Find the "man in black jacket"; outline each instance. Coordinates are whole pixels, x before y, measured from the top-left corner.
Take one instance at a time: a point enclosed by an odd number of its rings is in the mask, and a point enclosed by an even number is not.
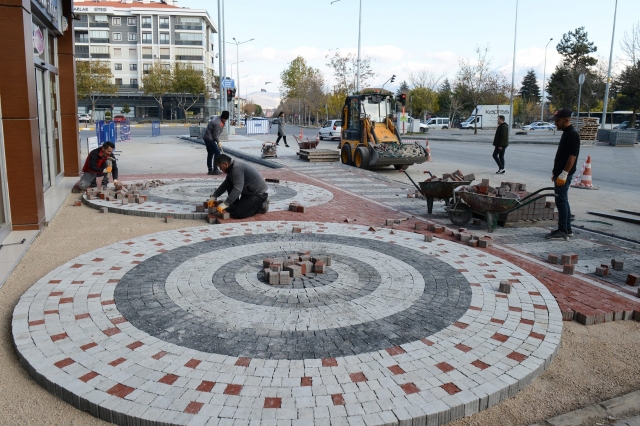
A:
[[[504,156],[507,146],[508,148],[509,128],[505,121],[505,117],[502,115],[498,115],[498,127],[495,134],[493,144],[494,148],[493,157],[497,164],[499,169],[495,174],[505,174],[505,163]]]
[[[213,119],[209,122],[205,131],[203,137],[207,151],[207,159],[208,175],[218,175],[222,173],[215,163],[214,161],[214,157],[221,154],[219,136],[224,130],[225,124],[229,117],[229,111],[222,111],[221,115]]]
[[[226,154],[221,154],[216,156],[216,164],[227,175],[225,180],[216,190],[211,196],[216,199],[225,193],[228,194],[226,200],[218,206],[218,212],[221,213],[226,210],[235,218],[240,219],[253,216],[258,213],[264,214],[268,212],[269,202],[267,193],[268,189],[266,182],[255,168],[246,162],[232,159]]]
[[[576,170],[576,165],[580,149],[580,138],[578,133],[570,123],[570,119],[572,112],[569,108],[563,108],[555,112],[549,121],[555,121],[557,128],[563,131],[554,161],[552,173],[552,180],[554,183],[555,198],[559,216],[558,221],[558,229],[545,236],[547,239],[558,240],[566,240],[574,235],[572,231],[570,222],[571,212],[568,199],[568,192],[573,175]]]

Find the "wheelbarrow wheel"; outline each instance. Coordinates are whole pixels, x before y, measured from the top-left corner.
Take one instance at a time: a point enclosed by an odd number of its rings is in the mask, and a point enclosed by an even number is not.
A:
[[[459,203],[455,209],[449,209],[448,214],[449,220],[455,225],[460,226],[464,226],[470,222],[472,218],[472,210],[469,206]]]
[[[403,165],[394,165],[395,170],[407,170],[409,167],[410,166],[405,164]]]

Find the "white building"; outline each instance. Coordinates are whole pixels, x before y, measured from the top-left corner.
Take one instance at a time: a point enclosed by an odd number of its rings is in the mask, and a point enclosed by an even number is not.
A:
[[[75,53],[77,59],[98,59],[110,62],[115,82],[120,88],[117,96],[109,100],[105,99],[102,105],[96,107],[97,115],[110,104],[114,105],[116,114],[126,101],[132,112],[128,115],[139,117],[158,117],[159,109],[156,101],[142,92],[142,77],[155,61],[160,60],[171,65],[177,61],[189,63],[206,74],[213,71],[215,55],[213,39],[217,29],[207,11],[177,7],[171,0],[161,2],[124,0],[120,1],[94,1],[74,0],[74,11]],[[176,112],[175,103],[168,95],[164,102],[165,119],[169,119]],[[207,116],[202,101],[192,108],[195,115]],[[87,109],[87,101],[79,100],[79,109]]]

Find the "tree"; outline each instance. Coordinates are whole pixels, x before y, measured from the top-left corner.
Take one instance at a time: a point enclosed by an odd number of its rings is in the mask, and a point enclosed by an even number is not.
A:
[[[142,78],[143,88],[145,95],[151,95],[155,100],[161,110],[160,118],[162,122],[164,117],[164,112],[163,97],[172,91],[172,77],[169,65],[160,61],[156,61],[149,69],[147,74],[144,74]]]
[[[309,68],[304,57],[298,56],[292,61],[286,69],[282,71],[280,76],[282,84],[280,89],[281,91],[282,98],[301,99],[302,95],[302,81]]]
[[[437,92],[427,88],[420,87],[413,89],[409,92],[410,104],[414,117],[418,117],[422,115],[424,120],[427,113],[436,111],[438,108],[438,99]]]
[[[527,72],[527,73],[523,79],[521,85],[520,91],[519,92],[522,99],[526,102],[531,102],[539,103],[541,98],[540,93],[540,89],[537,83],[537,78],[534,70],[532,69]]]
[[[471,62],[465,59],[460,59],[460,68],[457,75],[457,85],[456,92],[460,95],[468,96],[474,110],[479,105],[485,104],[498,105],[504,102],[509,98],[506,95],[510,89],[505,77],[501,73],[491,70],[491,59],[487,57],[489,48],[482,48],[476,47],[477,60]],[[477,127],[474,127],[474,134],[477,134]]]
[[[310,121],[312,112],[318,113],[319,109],[324,106],[324,95],[323,91],[324,81],[324,76],[320,70],[307,65],[306,60],[302,57],[298,55],[281,74],[281,93],[283,98],[288,99],[298,99],[298,110],[302,109],[305,119]]]
[[[356,93],[356,85],[358,66],[357,55],[350,53],[343,56],[337,49],[331,57],[328,53],[326,57],[329,61],[326,65],[332,69],[334,78],[337,82],[334,90],[345,94],[346,95]],[[376,75],[371,66],[372,59],[369,57],[360,60],[360,86],[361,90],[367,87],[367,85]]]
[[[437,112],[439,116],[445,115],[452,120],[452,113],[451,108],[452,104],[451,100],[452,94],[452,90],[451,85],[448,79],[445,79],[438,89],[437,96],[437,101],[439,109]]]
[[[400,85],[397,91],[396,92],[396,97],[398,97],[402,94],[407,94],[411,91],[410,90],[409,86],[406,81],[403,80],[400,84]]]
[[[614,83],[614,89],[618,96],[616,103],[617,108],[627,108],[632,110],[630,121],[630,128],[634,128],[636,123],[636,115],[640,108],[640,60],[637,60],[635,64],[627,66],[620,74]]]
[[[445,74],[439,75],[425,69],[422,69],[414,73],[413,71],[410,75],[409,79],[412,89],[419,88],[424,88],[428,89],[432,91],[436,91],[439,83],[441,81]]]
[[[205,79],[202,72],[195,69],[190,63],[175,62],[173,67],[171,91],[176,95],[177,106],[182,110],[185,116],[185,124],[187,121],[187,111],[202,97],[206,99],[208,95]]]
[[[125,101],[122,108],[121,107],[121,111],[123,114],[127,114],[131,112],[131,110],[129,106]]]
[[[77,94],[79,99],[90,99],[92,107],[92,116],[91,120],[94,121],[96,105],[97,100],[102,97],[112,96],[117,93],[118,87],[112,82],[114,77],[111,71],[110,63],[107,61],[95,60],[76,60],[76,80]]]
[[[580,27],[575,30],[564,34],[562,39],[556,47],[557,51],[563,56],[563,64],[574,70],[581,68],[587,68],[593,66],[597,63],[597,59],[588,55],[596,52],[597,48],[593,42],[589,42],[587,32],[584,31],[584,27]]]
[[[626,30],[623,37],[621,43],[621,48],[627,57],[627,60],[631,62],[632,65],[636,63],[640,58],[640,21],[632,25],[632,28],[629,34]]]

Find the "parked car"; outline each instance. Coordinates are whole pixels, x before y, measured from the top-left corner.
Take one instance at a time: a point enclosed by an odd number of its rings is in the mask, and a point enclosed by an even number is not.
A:
[[[113,120],[111,121],[118,122],[123,122],[127,121],[127,119],[125,115],[121,114],[116,114],[113,118]]]
[[[628,129],[630,128],[629,121],[625,121],[623,122],[617,126],[613,127],[613,129],[623,130]],[[635,127],[636,129],[640,129],[640,122],[638,121],[636,121]]]
[[[272,118],[271,123],[272,124],[278,124],[278,118],[276,117],[277,118]]]
[[[319,139],[322,140],[326,138],[331,140],[336,139],[340,139],[341,131],[341,120],[329,120],[320,128],[319,133]]]
[[[543,122],[542,121],[538,122],[534,122],[530,124],[522,126],[522,130],[529,131],[543,130],[552,131],[555,129],[555,125],[547,122]]]
[[[449,129],[449,118],[434,117],[429,119],[426,123],[420,123],[420,130],[425,133],[429,129]]]
[[[89,114],[78,114],[78,120],[79,122],[83,122],[87,123],[91,121],[91,115]]]

